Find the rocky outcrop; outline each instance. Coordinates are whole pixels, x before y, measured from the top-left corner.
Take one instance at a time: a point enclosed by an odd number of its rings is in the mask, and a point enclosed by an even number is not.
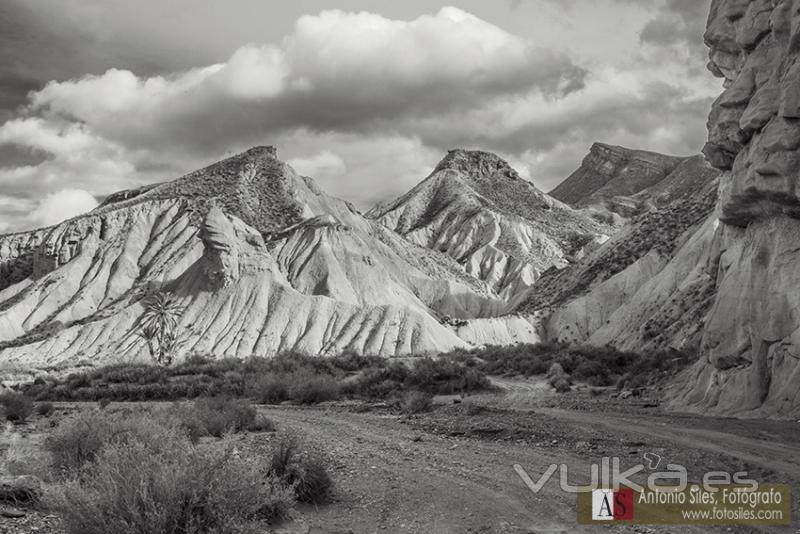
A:
[[[473,345],[459,336],[457,329],[477,319],[467,337],[493,343],[538,339],[533,324],[520,317],[481,322],[507,312],[508,305],[482,282],[469,276],[450,257],[413,244],[363,216],[348,203],[322,193],[309,178],[299,176],[268,147],[258,147],[176,180],[115,197],[86,215],[38,231],[0,236],[1,266],[15,276],[5,277],[0,293],[0,361],[24,367],[47,365],[139,360],[148,358],[146,348],[137,333],[145,297],[155,291],[166,291],[176,296],[183,310],[179,323],[185,339],[180,356],[200,352],[217,357],[267,355],[290,349],[317,354],[335,354],[345,350],[390,356],[441,351]]]
[[[798,106],[800,62],[800,0],[713,0],[705,37],[710,49],[710,71],[724,79],[725,90],[715,102],[709,116],[709,139],[704,151],[710,162],[721,170],[716,209],[702,224],[687,231],[668,255],[649,252],[612,277],[586,289],[578,298],[559,305],[547,321],[549,336],[643,351],[653,347],[683,348],[698,353],[698,361],[671,386],[669,396],[673,408],[711,413],[795,418],[800,415],[800,289],[800,223],[797,192],[800,133]]]
[[[709,141],[704,150],[714,164],[726,170],[720,189],[720,224],[711,253],[711,263],[718,266],[716,277],[717,296],[707,316],[701,349],[704,356],[675,395],[675,405],[728,413],[746,412],[796,417],[800,412],[799,373],[800,365],[800,291],[797,284],[800,267],[800,212],[797,192],[800,155],[800,130],[798,106],[800,99],[800,2],[793,0],[759,0],[740,2],[715,0],[712,4],[705,39],[710,48],[710,69],[725,80],[726,89],[715,102],[709,117]]]
[[[478,151],[452,150],[437,166],[431,175],[406,194],[392,202],[372,209],[367,215],[414,243],[446,254],[458,262],[467,274],[485,282],[503,299],[511,301],[530,287],[543,272],[552,267],[564,267],[588,244],[605,239],[606,227],[539,191],[533,184],[523,179],[504,161],[494,154]]]

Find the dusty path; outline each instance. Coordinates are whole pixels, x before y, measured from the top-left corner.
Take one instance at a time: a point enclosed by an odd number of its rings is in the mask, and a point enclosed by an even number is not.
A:
[[[768,439],[759,439],[732,432],[728,432],[709,427],[726,423],[726,420],[692,417],[683,419],[667,416],[652,417],[637,415],[602,414],[599,418],[596,413],[557,409],[539,408],[537,412],[577,424],[603,427],[609,432],[625,432],[670,441],[684,446],[741,459],[749,464],[761,467],[795,480],[800,480],[800,442],[782,443]],[[800,427],[800,423],[786,422],[782,424]],[[748,421],[738,421],[740,426]]]
[[[513,464],[519,463],[536,479],[552,463],[567,463],[570,467],[570,479],[580,479],[580,473],[587,473],[591,459],[557,449],[544,449],[512,442],[495,442],[423,433],[393,417],[367,413],[353,413],[332,409],[264,408],[265,412],[283,426],[300,429],[325,446],[336,460],[336,474],[339,490],[339,502],[316,510],[302,510],[298,522],[286,528],[285,532],[390,532],[449,533],[510,532],[547,533],[598,532],[597,527],[583,527],[575,523],[575,496],[561,491],[556,480],[551,480],[539,494],[532,494],[513,470]],[[615,527],[614,531],[626,532],[715,532],[707,527]]]

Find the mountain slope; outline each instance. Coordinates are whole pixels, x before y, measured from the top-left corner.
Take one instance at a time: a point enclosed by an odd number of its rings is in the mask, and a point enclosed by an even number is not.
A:
[[[589,152],[582,162],[580,167],[548,194],[553,197],[575,207],[582,207],[616,196],[630,196],[656,184],[668,176],[681,162],[683,158],[599,143],[593,143]]]
[[[508,307],[481,282],[469,277],[451,258],[414,245],[364,217],[348,203],[321,193],[310,179],[299,176],[268,147],[258,147],[171,182],[113,195],[94,211],[52,227],[0,237],[0,360],[36,364],[145,358],[145,346],[136,334],[145,296],[161,289],[177,295],[185,309],[180,322],[187,336],[183,353],[207,352],[217,356],[245,356],[291,349],[327,355],[345,350],[390,355],[442,350],[467,345],[447,323],[455,319],[465,322],[478,317],[474,328],[494,342],[506,342],[505,336],[535,339],[533,326],[512,320],[507,330],[485,323]]]
[[[553,266],[562,267],[590,241],[603,238],[604,226],[540,192],[534,185],[523,179],[504,161],[493,154],[479,151],[453,150],[437,166],[431,175],[403,196],[387,204],[376,206],[367,215],[413,242],[425,247],[445,253],[462,265],[467,273],[485,282],[501,297],[511,300],[531,286],[541,273]]]
[[[603,220],[614,221],[619,224],[656,206],[664,206],[678,200],[691,198],[698,195],[706,184],[720,174],[706,162],[704,156],[678,157],[598,143],[594,143],[578,169],[551,191],[550,195],[576,208],[585,208],[593,217]]]

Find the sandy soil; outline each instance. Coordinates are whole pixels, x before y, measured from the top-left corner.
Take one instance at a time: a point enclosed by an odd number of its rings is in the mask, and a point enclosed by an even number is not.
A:
[[[339,502],[316,510],[300,509],[297,520],[282,532],[384,532],[447,533],[510,532],[541,533],[598,531],[598,527],[583,527],[575,523],[575,496],[562,492],[552,479],[539,494],[533,494],[516,474],[512,465],[521,464],[528,473],[538,476],[552,463],[568,463],[571,473],[588,473],[589,465],[607,453],[635,456],[630,465],[639,463],[642,452],[656,451],[696,472],[711,468],[739,469],[748,467],[766,480],[797,485],[797,447],[792,443],[777,443],[773,440],[725,433],[723,420],[715,420],[704,429],[694,428],[694,419],[668,416],[631,421],[627,417],[548,409],[543,414],[516,413],[521,423],[532,419],[536,427],[547,427],[549,435],[532,434],[532,440],[524,439],[524,424],[518,433],[502,436],[494,432],[471,434],[459,424],[460,416],[448,407],[431,414],[408,419],[372,413],[354,413],[335,408],[325,409],[272,408],[264,410],[281,425],[301,429],[326,446],[336,459]],[[631,532],[762,532],[753,528],[657,527],[614,527],[614,531]],[[491,423],[499,414],[489,411],[479,415],[464,416],[475,429]],[[796,527],[763,531],[796,532]],[[501,426],[507,429],[515,424],[503,419]]]

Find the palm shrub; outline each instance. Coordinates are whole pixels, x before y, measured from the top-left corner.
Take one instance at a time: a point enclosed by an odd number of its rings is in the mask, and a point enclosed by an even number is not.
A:
[[[178,331],[178,319],[185,309],[179,302],[176,296],[163,292],[159,292],[149,297],[145,302],[145,311],[140,320],[139,327],[139,336],[145,340],[150,354],[157,364],[165,366],[171,365],[178,350],[183,345],[184,340]]]

